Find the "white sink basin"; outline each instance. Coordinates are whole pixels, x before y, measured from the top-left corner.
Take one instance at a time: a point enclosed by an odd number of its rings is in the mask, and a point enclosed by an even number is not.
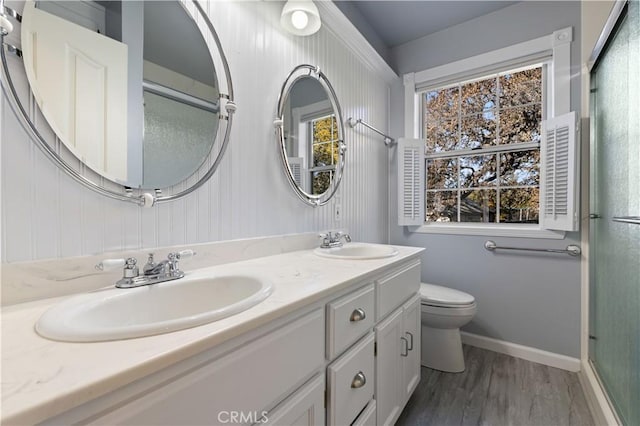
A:
[[[384,258],[388,257],[392,257],[398,254],[398,250],[394,247],[389,245],[358,243],[347,243],[340,247],[327,249],[317,248],[313,251],[316,255],[329,258],[352,260],[363,260]]]
[[[178,280],[129,289],[108,288],[72,297],[46,311],[37,322],[35,328],[41,336],[55,340],[74,342],[88,342],[124,339],[166,333],[209,323],[235,314],[250,308],[267,298],[273,291],[272,284],[260,278],[248,275],[224,275],[212,277],[186,277]]]

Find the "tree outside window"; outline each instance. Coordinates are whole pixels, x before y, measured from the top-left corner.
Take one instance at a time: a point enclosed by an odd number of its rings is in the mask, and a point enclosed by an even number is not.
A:
[[[543,95],[542,64],[524,69],[501,73],[439,89],[423,92],[423,129],[426,145],[426,222],[539,223],[539,167]]]
[[[311,174],[312,186],[312,194],[317,195],[322,194],[328,190],[339,159],[339,137],[337,123],[334,114],[320,118],[312,120],[311,125],[312,164],[310,164],[309,170]]]

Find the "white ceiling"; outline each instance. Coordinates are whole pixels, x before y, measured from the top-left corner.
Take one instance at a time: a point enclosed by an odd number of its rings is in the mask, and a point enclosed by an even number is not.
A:
[[[367,39],[371,38],[371,30],[387,48],[391,48],[441,30],[489,13],[516,3],[516,1],[468,1],[454,0],[444,1],[440,0],[384,1],[358,0],[360,1],[336,1],[336,4],[354,24]]]

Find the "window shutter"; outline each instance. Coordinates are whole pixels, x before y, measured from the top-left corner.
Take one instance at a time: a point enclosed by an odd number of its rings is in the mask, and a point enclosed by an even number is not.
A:
[[[577,153],[576,138],[577,124],[575,111],[543,121],[542,126],[540,202],[541,211],[540,216],[542,227],[551,230],[578,231],[578,195],[579,191],[577,175]]]
[[[288,157],[289,166],[294,180],[299,187],[303,187],[302,176],[302,171],[303,157]]]
[[[424,156],[425,144],[423,140],[417,139],[400,138],[398,142],[397,160],[398,162],[398,224],[401,226],[418,226],[423,225],[425,220],[424,213],[424,174],[425,160]]]

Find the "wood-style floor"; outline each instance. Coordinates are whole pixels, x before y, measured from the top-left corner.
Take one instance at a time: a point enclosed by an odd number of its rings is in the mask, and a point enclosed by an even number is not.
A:
[[[475,425],[558,426],[563,425],[592,426],[594,422],[576,374],[486,350],[464,345],[466,368],[464,373],[445,373],[423,367],[421,381],[397,422],[397,426],[420,425],[446,426],[451,425]]]

